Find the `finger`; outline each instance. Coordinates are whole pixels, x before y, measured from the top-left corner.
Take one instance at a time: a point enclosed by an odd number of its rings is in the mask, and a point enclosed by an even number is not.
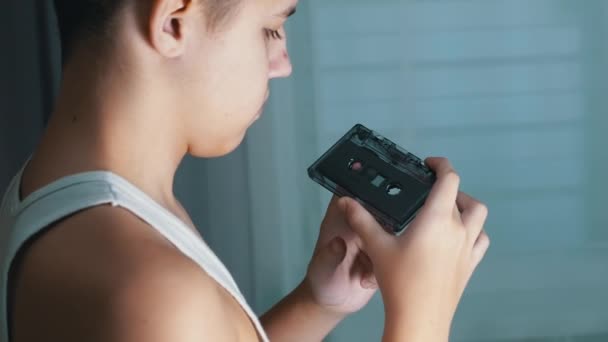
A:
[[[377,221],[363,206],[353,199],[344,196],[339,203],[343,209],[346,221],[351,228],[359,237],[362,241],[365,248],[373,250],[380,248],[386,244],[390,236],[381,226]]]
[[[361,287],[368,289],[376,289],[378,286],[374,273],[373,265],[371,259],[362,251],[358,253],[357,258],[358,269],[360,270],[360,283]]]
[[[328,212],[332,210],[332,209],[335,210],[334,208],[338,208],[338,202],[340,198],[341,197],[337,197],[339,196],[333,195],[327,207],[326,212]]]
[[[438,213],[447,214],[451,214],[458,194],[458,190],[460,183],[460,178],[453,168],[450,162],[445,158],[427,158],[425,162],[436,174],[437,179],[427,199],[423,209],[430,210]]]
[[[453,219],[457,221],[458,222],[462,223],[461,215],[461,211],[460,210],[456,204],[456,202],[453,207]]]
[[[488,214],[488,210],[487,206],[482,203],[464,192],[460,192],[457,198],[456,203],[461,214],[464,223],[477,224],[484,224],[487,218]]]
[[[482,230],[477,239],[473,247],[472,253],[473,263],[473,267],[476,268],[483,259],[485,257],[486,253],[490,246],[490,239],[486,232]]]
[[[366,289],[374,290],[378,288],[378,283],[376,278],[373,272],[372,273],[368,273],[363,276],[361,280],[361,287],[365,288]]]
[[[309,269],[315,269],[314,273],[319,273],[328,278],[341,271],[342,266],[346,257],[347,248],[345,243],[340,237],[336,237],[329,243],[317,249],[312,258]]]
[[[461,213],[460,215],[463,223],[466,226],[468,231],[473,239],[477,239],[488,216],[488,210],[486,206],[464,192],[460,192],[457,198],[456,203]]]
[[[373,275],[373,264],[370,258],[362,251],[360,251],[357,256],[357,260],[361,265],[364,274],[367,274],[372,273]]]
[[[333,195],[329,203],[329,206],[336,205],[340,198],[339,196],[335,195]]]

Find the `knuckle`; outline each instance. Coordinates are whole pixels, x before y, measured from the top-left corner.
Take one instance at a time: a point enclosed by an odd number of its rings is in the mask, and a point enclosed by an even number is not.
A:
[[[489,210],[486,204],[479,202],[477,202],[476,209],[478,211],[479,215],[485,218],[488,216],[489,212]]]
[[[445,163],[449,162],[448,159],[449,158],[443,157],[439,156],[441,157],[436,157],[437,161],[442,164]]]
[[[361,211],[353,211],[350,216],[350,220],[353,225],[360,226],[366,225],[367,223],[363,214]]]
[[[346,213],[346,218],[349,224],[354,225],[358,225],[361,223],[362,217],[361,219],[361,215],[357,210],[353,210],[350,206],[349,209]]]
[[[460,176],[455,170],[451,169],[445,174],[444,178],[451,184],[455,185],[459,185],[461,180],[460,177]]]
[[[356,208],[352,208],[347,216],[347,221],[351,227],[353,227],[358,230],[365,230],[370,229],[378,223],[375,220],[363,207],[360,206]]]
[[[491,240],[487,233],[484,231],[482,231],[479,237],[479,242],[484,245],[486,249],[488,248],[491,242]]]
[[[437,160],[437,164],[441,166],[442,167],[451,168],[451,164],[447,157],[437,157],[436,160]]]
[[[487,234],[482,231],[473,249],[473,267],[477,267],[477,266],[485,257],[490,246],[490,240]]]

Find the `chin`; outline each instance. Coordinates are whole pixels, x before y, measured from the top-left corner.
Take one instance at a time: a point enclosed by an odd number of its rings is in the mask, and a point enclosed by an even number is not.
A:
[[[230,140],[212,147],[202,142],[201,146],[189,146],[188,154],[195,157],[204,158],[213,158],[222,157],[227,155],[233,152],[240,146],[243,141],[245,136],[246,132]]]

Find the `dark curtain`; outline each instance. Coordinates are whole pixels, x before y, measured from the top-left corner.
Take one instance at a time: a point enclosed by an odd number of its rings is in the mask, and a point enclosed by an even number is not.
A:
[[[0,53],[0,188],[4,190],[12,177],[32,151],[50,114],[57,87],[59,74],[59,63],[58,38],[54,15],[52,11],[52,2],[47,0],[10,0],[3,1],[0,13],[0,43],[3,49]]]

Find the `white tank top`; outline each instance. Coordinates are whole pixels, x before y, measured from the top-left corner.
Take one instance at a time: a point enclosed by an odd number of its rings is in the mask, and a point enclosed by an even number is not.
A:
[[[269,341],[258,318],[249,306],[228,270],[205,242],[182,221],[128,181],[115,174],[103,171],[87,172],[62,178],[36,191],[21,201],[20,196],[20,187],[22,170],[14,177],[5,194],[0,209],[0,342],[9,342],[8,291],[10,267],[16,255],[27,240],[54,222],[81,210],[104,204],[108,204],[128,210],[146,222],[161,234],[187,257],[191,259],[230,293],[242,307],[253,323],[262,341]]]

